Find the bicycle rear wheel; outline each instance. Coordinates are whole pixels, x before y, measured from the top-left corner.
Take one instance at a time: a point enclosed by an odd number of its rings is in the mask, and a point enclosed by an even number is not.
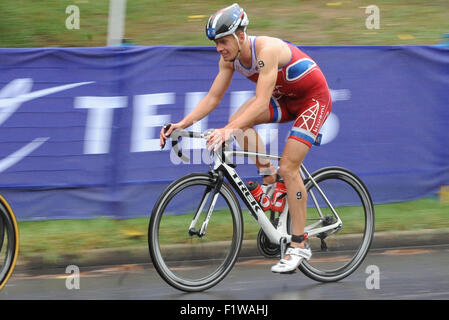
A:
[[[5,199],[0,194],[0,290],[2,289],[12,274],[13,273],[17,258],[19,249],[19,238],[17,222],[11,208]]]
[[[232,190],[227,184],[223,183],[216,200],[215,205],[204,235],[200,236],[196,233],[200,230],[213,199],[214,190],[216,182],[211,174],[196,173],[188,175],[172,183],[163,193],[155,204],[150,221],[148,238],[150,254],[155,267],[159,274],[167,283],[176,288],[188,292],[205,290],[215,285],[224,278],[232,268],[238,256],[243,238],[243,225],[241,208]],[[192,223],[196,212],[200,213],[197,217],[193,231]]]
[[[342,221],[341,227],[310,237],[309,243],[311,247],[313,256],[309,261],[304,261],[299,267],[302,272],[312,279],[323,282],[331,282],[340,280],[348,276],[358,268],[367,254],[372,241],[374,230],[374,209],[370,194],[361,180],[354,174],[346,169],[335,167],[330,167],[319,170],[312,174],[313,179],[325,195]],[[308,195],[307,225],[320,222],[318,227],[334,224],[337,220],[332,211],[314,183],[309,179],[304,182]]]

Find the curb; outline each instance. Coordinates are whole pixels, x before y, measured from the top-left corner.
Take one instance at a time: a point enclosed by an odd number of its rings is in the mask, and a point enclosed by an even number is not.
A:
[[[85,251],[77,254],[66,255],[52,261],[41,255],[35,255],[24,257],[19,257],[15,269],[20,271],[41,269],[64,268],[70,265],[76,265],[80,267],[86,267],[110,265],[139,264],[151,263],[151,259],[149,254],[148,247],[134,247],[103,249]],[[430,229],[415,231],[375,232],[371,249],[383,249],[399,247],[412,246],[449,245],[449,228],[442,229]],[[243,240],[241,251],[238,258],[262,257],[257,248],[257,244],[256,240]],[[198,257],[207,258],[211,258],[218,247],[226,244],[226,242],[216,242],[199,246],[196,251]],[[178,259],[183,259],[183,245],[170,246],[171,253]],[[353,235],[348,235],[341,238],[340,236],[340,241],[344,241],[342,245],[347,247],[358,243]]]

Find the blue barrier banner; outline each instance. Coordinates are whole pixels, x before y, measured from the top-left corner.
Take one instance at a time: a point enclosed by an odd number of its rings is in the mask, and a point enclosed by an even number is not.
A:
[[[190,150],[190,164],[183,163],[171,153],[169,147],[160,152],[159,133],[163,123],[179,121],[191,111],[207,92],[218,71],[219,56],[214,47],[136,46],[135,47],[16,49],[0,49],[0,188],[20,220],[71,218],[88,218],[104,216],[120,218],[148,216],[157,198],[170,182],[188,173],[209,171],[209,161],[204,141],[185,140],[182,145],[184,150]],[[307,46],[301,48],[316,61],[327,78],[333,101],[332,113],[324,126],[322,147],[313,147],[305,162],[310,172],[325,166],[344,166],[359,175],[368,187],[375,203],[412,200],[437,193],[441,185],[449,185],[449,49],[431,46],[345,46],[341,47]],[[198,131],[225,126],[230,116],[248,99],[254,95],[255,85],[236,72],[227,93],[219,106],[209,116],[193,125],[192,130]],[[266,142],[268,152],[280,155],[292,123],[259,125],[256,129]],[[242,158],[237,170],[246,179],[257,177],[256,167]]]

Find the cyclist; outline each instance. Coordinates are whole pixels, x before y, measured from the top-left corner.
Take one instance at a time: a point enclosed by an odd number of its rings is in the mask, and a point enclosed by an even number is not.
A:
[[[198,104],[192,112],[179,122],[171,125],[167,132],[162,129],[160,135],[161,147],[174,129],[183,129],[204,118],[218,106],[232,79],[234,71],[240,72],[250,80],[257,83],[255,95],[246,102],[232,115],[224,128],[214,130],[207,138],[207,147],[217,149],[233,135],[244,150],[265,153],[265,147],[262,140],[253,128],[256,124],[295,121],[283,150],[279,166],[279,174],[285,184],[290,213],[292,220],[292,241],[286,251],[284,258],[270,269],[277,273],[290,273],[295,271],[303,259],[310,259],[312,254],[307,242],[307,235],[304,231],[307,206],[307,194],[298,169],[316,138],[320,129],[331,111],[331,96],[326,80],[317,63],[291,43],[276,38],[263,36],[247,36],[246,29],[249,23],[247,13],[236,3],[218,11],[209,18],[206,27],[206,34],[209,39],[215,41],[216,49],[220,54],[219,71],[208,93]],[[264,185],[276,184],[280,186],[275,168],[271,164],[255,158],[255,163],[262,175]],[[275,192],[272,201],[274,207],[277,203],[279,192]]]

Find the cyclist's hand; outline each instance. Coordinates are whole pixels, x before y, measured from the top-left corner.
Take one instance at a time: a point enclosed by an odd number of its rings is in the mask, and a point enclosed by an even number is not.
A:
[[[213,131],[206,137],[207,141],[207,146],[208,150],[212,150],[217,151],[222,145],[225,141],[229,140],[232,136],[233,130],[229,129],[222,128],[220,129],[216,129]]]
[[[167,128],[166,130],[167,125],[164,125],[161,130],[160,135],[160,144],[161,148],[164,148],[166,141],[170,136],[172,132],[176,129],[182,129],[182,126],[178,123],[175,124],[171,123],[170,122],[168,130]]]

